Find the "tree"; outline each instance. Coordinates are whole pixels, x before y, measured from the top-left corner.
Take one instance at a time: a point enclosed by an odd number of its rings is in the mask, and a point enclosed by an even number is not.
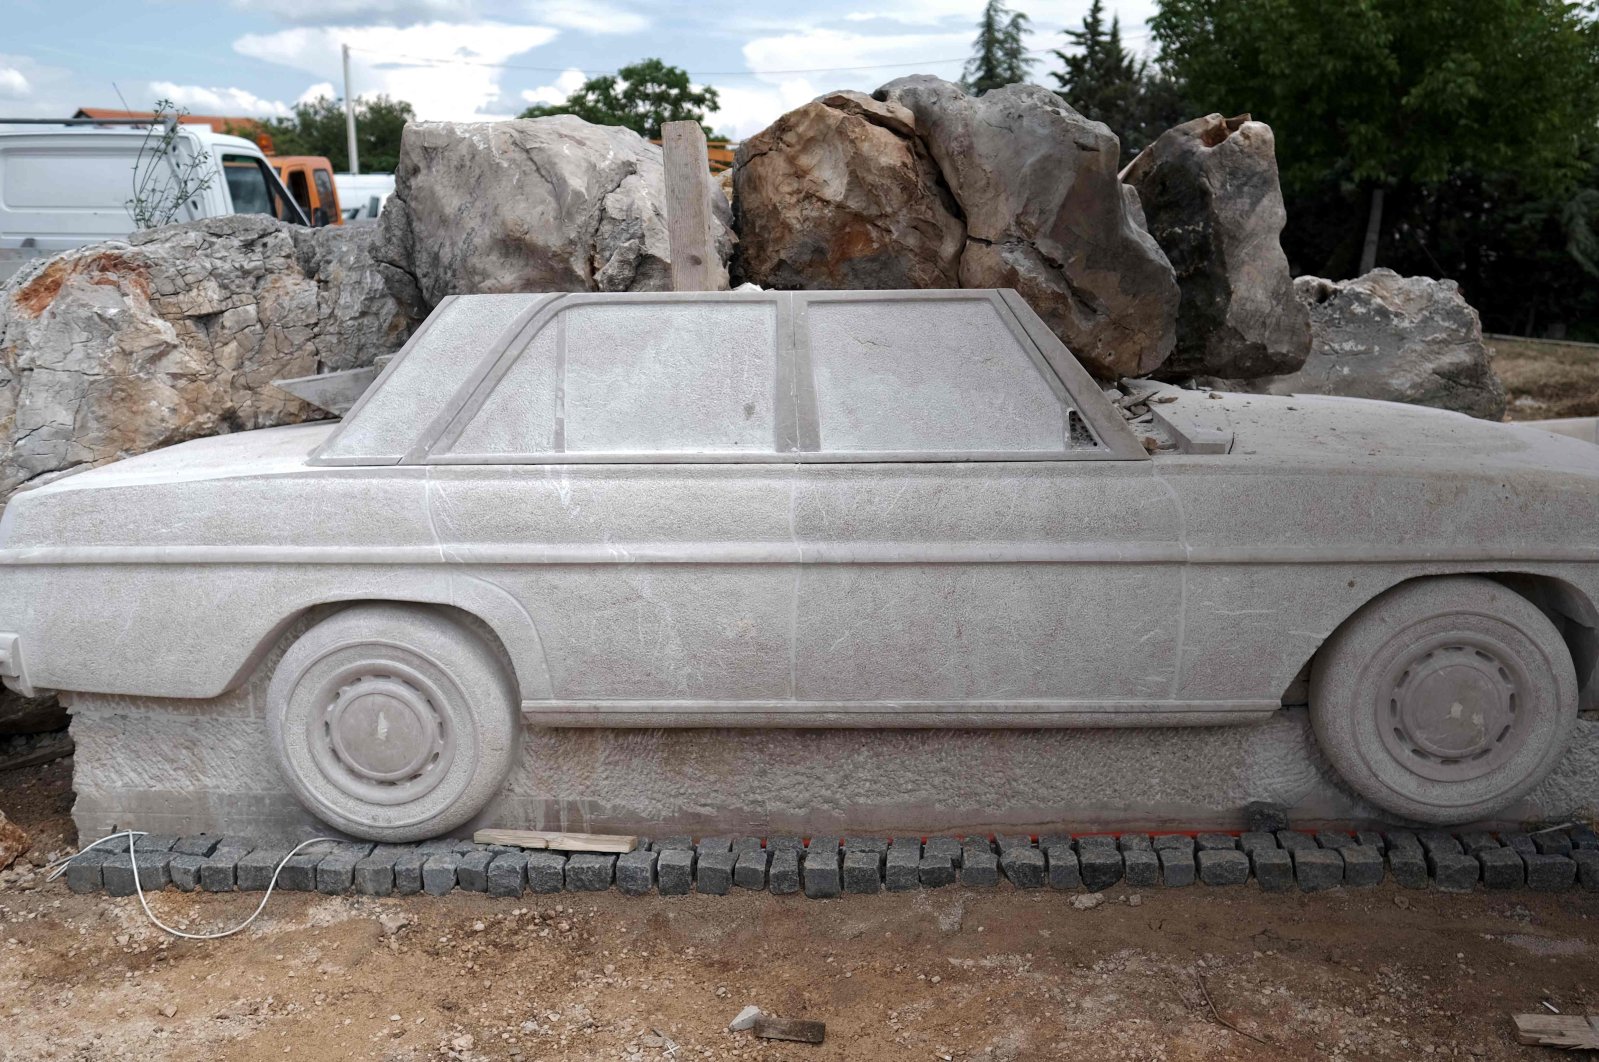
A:
[[[975,41],[971,58],[966,63],[962,83],[970,94],[979,95],[989,90],[1027,80],[1033,60],[1028,56],[1024,39],[1030,19],[1023,13],[1010,11],[1002,0],[988,0],[978,25],[979,33]]]
[[[1050,73],[1059,86],[1058,94],[1079,113],[1108,125],[1121,143],[1123,158],[1130,158],[1166,129],[1182,120],[1183,114],[1174,85],[1159,68],[1152,69],[1148,61],[1137,58],[1123,46],[1118,17],[1113,15],[1108,31],[1104,25],[1102,0],[1092,0],[1081,30],[1066,30],[1071,50],[1055,49],[1051,53],[1063,62],[1063,70]]]
[[[685,70],[652,58],[621,68],[616,74],[590,78],[562,104],[533,106],[523,111],[519,117],[530,118],[571,113],[594,124],[625,126],[648,138],[660,138],[662,124],[669,121],[695,121],[703,124],[705,113],[718,107],[718,93],[712,86],[695,87]],[[707,137],[713,132],[706,126]]]
[[[1275,126],[1282,177],[1289,196],[1319,193],[1336,184],[1363,216],[1361,272],[1374,264],[1385,228],[1384,201],[1396,195],[1406,199],[1468,173],[1512,180],[1528,194],[1560,194],[1572,190],[1583,172],[1583,146],[1594,141],[1599,99],[1599,40],[1589,8],[1558,0],[1164,0],[1151,24],[1164,64],[1179,78],[1181,90],[1203,110],[1251,114]]]
[[[346,118],[342,100],[324,97],[296,105],[293,118],[272,119],[261,124],[271,138],[274,154],[326,156],[338,172],[349,172]],[[368,99],[358,99],[355,105],[358,159],[364,172],[393,172],[397,165],[403,128],[415,115],[411,104],[382,95]],[[253,130],[238,134],[253,137]]]

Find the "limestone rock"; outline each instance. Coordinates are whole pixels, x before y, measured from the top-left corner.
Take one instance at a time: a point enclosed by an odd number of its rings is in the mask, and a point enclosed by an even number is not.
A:
[[[735,171],[740,239],[738,265],[739,278],[769,288],[806,289],[959,288],[959,268],[966,230],[936,166],[915,134],[915,119],[905,108],[853,92],[836,92],[793,110],[739,147]]]
[[[0,735],[43,733],[67,727],[69,720],[65,708],[61,706],[53,695],[41,697],[27,698],[8,689],[0,688]]]
[[[412,324],[395,302],[365,248],[373,234],[358,229],[304,230],[255,214],[174,225],[72,250],[29,266],[0,287],[0,430],[10,444],[0,462],[0,499],[29,479],[151,450],[202,435],[295,422],[317,416],[312,407],[270,386],[271,380],[366,364],[399,346]]]
[[[482,123],[409,123],[403,134],[394,194],[381,214],[378,258],[387,268],[391,289],[401,301],[426,311],[450,294],[561,291],[650,291],[671,289],[661,149],[626,128],[591,125],[573,115]],[[712,192],[719,248],[724,265],[733,247],[730,208],[718,189]]]
[[[1476,311],[1465,301],[1454,281],[1402,276],[1381,267],[1361,277],[1341,282],[1302,276],[1294,281],[1295,296],[1309,309],[1313,348],[1303,368],[1296,373],[1247,381],[1228,381],[1236,389],[1276,394],[1325,394],[1389,400],[1454,410],[1490,420],[1502,419],[1507,404],[1503,387],[1491,366]]]
[[[1181,294],[1174,352],[1158,371],[1165,378],[1203,374],[1233,377],[1254,377],[1297,372],[1310,351],[1309,317],[1303,305],[1293,297],[1289,266],[1279,240],[1286,216],[1275,159],[1273,131],[1264,123],[1212,114],[1166,131],[1124,170],[1122,180],[1137,190],[1147,227],[1173,266]]]
[[[6,869],[29,848],[31,843],[28,834],[18,826],[7,819],[3,811],[0,811],[0,870]]]

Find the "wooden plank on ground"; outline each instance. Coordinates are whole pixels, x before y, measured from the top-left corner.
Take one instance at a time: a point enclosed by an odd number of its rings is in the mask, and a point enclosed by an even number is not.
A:
[[[703,129],[698,122],[676,121],[662,124],[663,158],[666,202],[665,207],[674,291],[711,291],[726,288],[727,280],[716,252],[706,140]]]
[[[591,834],[556,831],[540,831],[489,828],[476,831],[473,838],[476,843],[506,845],[534,849],[545,849],[562,851],[612,853],[622,854],[633,851],[639,845],[637,836]]]
[[[1535,1013],[1513,1015],[1519,1044],[1583,1050],[1599,1050],[1599,1016],[1561,1015]]]
[[[756,1019],[753,1030],[755,1036],[766,1039],[775,1039],[811,1043],[822,1043],[825,1037],[825,1024],[817,1021],[778,1018],[762,1015]]]

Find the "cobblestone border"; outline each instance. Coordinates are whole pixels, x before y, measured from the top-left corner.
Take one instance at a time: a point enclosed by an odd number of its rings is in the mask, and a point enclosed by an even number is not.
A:
[[[619,891],[629,895],[726,894],[736,889],[821,898],[949,886],[992,887],[1007,879],[1014,887],[1099,892],[1123,882],[1127,887],[1242,886],[1252,878],[1264,892],[1376,886],[1389,876],[1403,888],[1467,892],[1476,888],[1599,891],[1599,834],[1585,825],[1539,833],[1467,831],[1308,832],[1288,830],[1229,833],[1107,834],[979,837],[703,838],[674,837],[645,842],[627,855],[534,851],[443,838],[409,846],[338,843],[307,848],[282,867],[277,889],[377,896],[450,893],[454,889],[505,897],[536,893]],[[72,860],[64,874],[71,892],[133,896],[135,867],[144,890],[263,891],[289,848],[258,847],[242,837],[203,835],[183,838],[150,834],[136,838],[130,858],[126,837],[118,837]]]

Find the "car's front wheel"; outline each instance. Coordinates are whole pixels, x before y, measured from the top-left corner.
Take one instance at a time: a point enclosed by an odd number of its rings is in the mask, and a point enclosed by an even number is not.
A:
[[[1316,657],[1311,678],[1311,715],[1320,748],[1351,788],[1377,806],[1412,820],[1442,824],[1466,822],[1490,815],[1530,791],[1551,771],[1566,749],[1577,718],[1577,681],[1570,653],[1554,624],[1527,599],[1494,581],[1479,577],[1447,577],[1404,584],[1363,607],[1332,636]]]
[[[519,727],[514,681],[497,653],[465,623],[440,610],[395,604],[364,604],[344,609],[310,628],[290,646],[276,668],[268,690],[267,725],[275,761],[295,794],[317,817],[344,832],[370,840],[407,841],[442,835],[472,819],[500,791],[518,749]]]

